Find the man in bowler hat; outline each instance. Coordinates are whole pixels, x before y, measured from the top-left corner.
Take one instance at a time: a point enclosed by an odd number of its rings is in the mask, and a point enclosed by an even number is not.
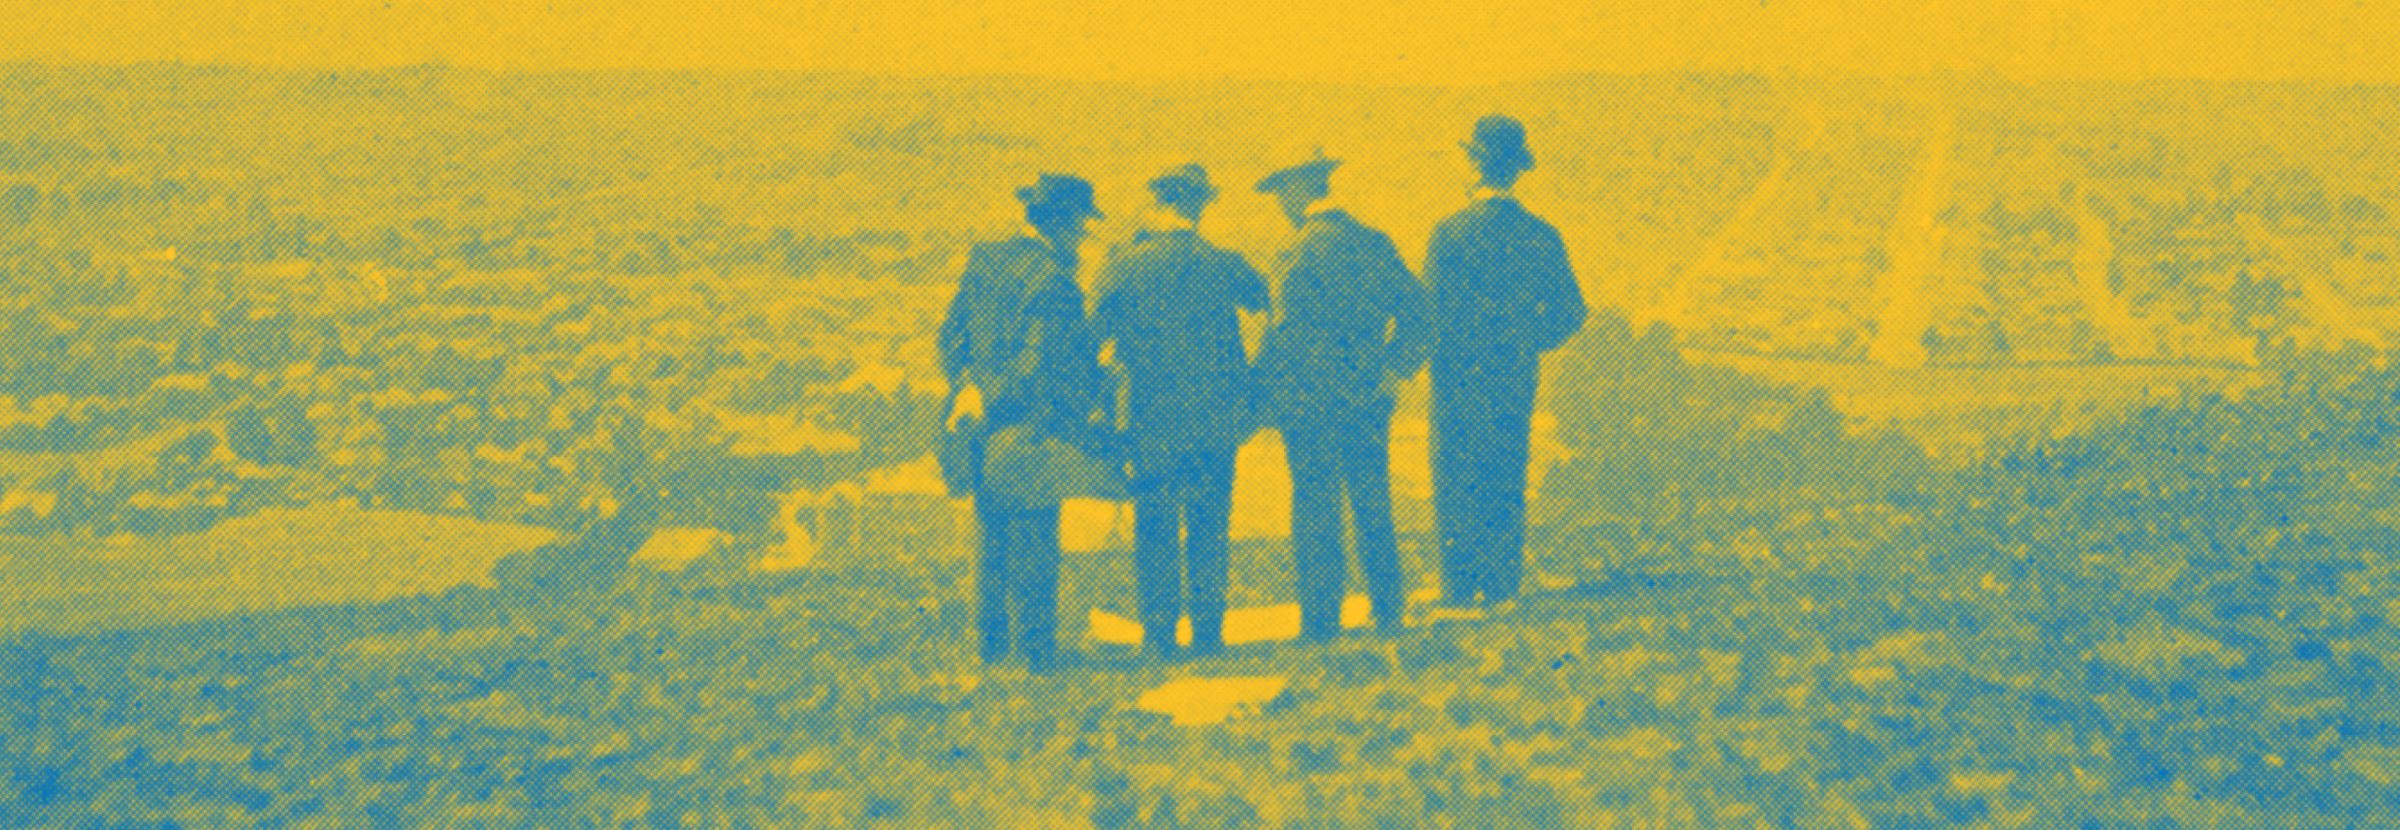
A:
[[[957,393],[949,426],[953,430],[980,421],[983,435],[1022,425],[1048,435],[1069,435],[1107,416],[1106,383],[1077,281],[1078,249],[1092,220],[1099,218],[1088,182],[1072,176],[1046,174],[1018,193],[1029,228],[1010,239],[975,246],[937,339],[942,367]],[[1016,644],[1034,672],[1053,667],[1060,560],[1060,503],[1022,503],[982,481],[978,473],[972,486],[980,533],[977,581],[979,652],[986,663],[998,663],[1010,653],[1012,619]]]
[[[1510,188],[1534,164],[1522,123],[1496,114],[1479,120],[1465,148],[1481,178],[1470,205],[1437,225],[1424,268],[1434,299],[1436,331],[1431,367],[1431,418],[1436,518],[1443,572],[1444,604],[1469,608],[1512,601],[1520,589],[1524,567],[1525,506],[1530,430],[1542,355],[1559,347],[1584,326],[1587,309],[1559,232],[1519,204]]]
[[[1235,453],[1256,426],[1250,407],[1256,386],[1240,328],[1240,312],[1266,310],[1270,295],[1261,275],[1242,257],[1202,239],[1196,225],[1216,194],[1203,167],[1188,164],[1169,170],[1149,183],[1159,205],[1159,224],[1115,251],[1096,283],[1093,319],[1098,336],[1126,377],[1125,431],[1131,457],[1135,503],[1136,573],[1145,649],[1158,658],[1178,657],[1177,622],[1189,611],[1193,653],[1206,654],[1221,650]]]
[[[1396,544],[1389,481],[1389,435],[1395,385],[1423,368],[1430,345],[1429,298],[1387,235],[1324,203],[1330,193],[1329,176],[1340,162],[1321,157],[1275,172],[1258,182],[1257,191],[1275,196],[1299,237],[1275,264],[1278,283],[1276,313],[1263,339],[1258,365],[1268,401],[1267,420],[1283,432],[1293,484],[1292,541],[1304,639],[1325,640],[1341,633],[1340,615],[1350,564],[1344,549],[1344,524],[1354,529],[1358,560],[1379,629],[1399,629],[1405,610],[1404,578]]]

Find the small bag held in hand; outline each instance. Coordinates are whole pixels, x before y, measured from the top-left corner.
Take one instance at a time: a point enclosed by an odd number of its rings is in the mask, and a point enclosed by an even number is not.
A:
[[[1068,440],[1025,425],[1006,427],[991,434],[984,443],[981,494],[1025,505],[1050,505],[1069,499],[1128,500],[1125,466],[1105,439],[1095,436],[1087,440]]]
[[[986,427],[980,418],[966,418],[945,426],[938,438],[936,459],[950,496],[954,498],[972,497],[981,484]]]

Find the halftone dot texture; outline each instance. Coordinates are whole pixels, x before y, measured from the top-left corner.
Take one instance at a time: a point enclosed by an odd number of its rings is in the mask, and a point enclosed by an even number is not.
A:
[[[788,66],[784,53],[718,32],[741,13],[582,9],[572,22],[467,3],[329,4],[318,18],[216,3],[104,23],[58,3],[16,31],[67,33],[9,56],[290,63],[304,68],[0,64],[0,701],[0,827],[2370,827],[2400,824],[2400,515],[2395,515],[2400,259],[2400,92],[2361,81],[2392,22],[2349,6],[2189,12],[2135,3],[1875,17],[1854,3],[1743,2],[1699,6],[1654,37],[1609,11],[1345,17],[1362,34],[1290,63],[1177,15],[941,14],[887,48],[826,59],[861,74],[579,71],[585,65]],[[1514,193],[1561,235],[1592,319],[1544,363],[1527,439],[1526,567],[1518,600],[1472,611],[1434,607],[1440,585],[1429,381],[1399,383],[1388,472],[1411,627],[1299,644],[1284,443],[1266,432],[1237,453],[1225,655],[1162,666],[1134,653],[1133,516],[1110,502],[1066,505],[1055,672],[976,658],[973,510],[948,494],[932,453],[948,392],[933,340],[971,247],[1017,234],[1016,189],[1051,171],[1088,177],[1104,214],[1082,255],[1084,280],[1152,217],[1147,180],[1195,160],[1219,183],[1247,183],[1325,149],[1335,204],[1388,236],[1420,277],[1436,223],[1470,204],[1474,172],[1459,145],[1488,113],[1520,118],[1537,163]],[[1227,184],[1200,231],[1269,273],[1297,232],[1269,199]],[[911,77],[903,52],[1022,40],[960,70],[1069,77]],[[1153,74],[1090,42],[1182,20]],[[454,53],[344,44],[378,19],[422,43],[456,28]],[[1578,66],[1573,45],[1536,28],[1625,40],[1624,56]],[[1298,10],[1242,21],[1233,34],[1332,30]],[[761,31],[820,31],[804,14],[755,13]],[[1529,58],[1461,44],[1522,30]],[[1051,73],[1033,55],[1030,28],[1059,43]]]

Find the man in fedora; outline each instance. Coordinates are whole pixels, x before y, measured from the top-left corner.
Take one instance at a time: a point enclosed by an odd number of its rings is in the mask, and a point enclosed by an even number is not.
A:
[[[1478,121],[1465,148],[1481,178],[1470,205],[1437,225],[1425,266],[1435,305],[1435,346],[1431,364],[1431,417],[1436,520],[1442,561],[1444,605],[1467,609],[1513,601],[1522,582],[1530,424],[1540,375],[1540,356],[1559,347],[1582,328],[1588,311],[1558,231],[1526,210],[1511,193],[1512,185],[1535,164],[1520,121],[1494,114]]]
[[[1337,636],[1350,561],[1343,548],[1345,520],[1354,528],[1358,559],[1378,627],[1388,632],[1401,627],[1405,610],[1404,577],[1397,550],[1389,484],[1389,435],[1395,385],[1423,368],[1431,338],[1428,292],[1409,270],[1388,236],[1325,202],[1330,193],[1329,176],[1340,162],[1322,156],[1278,171],[1257,182],[1257,191],[1274,196],[1300,236],[1277,261],[1277,305],[1258,357],[1270,424],[1283,432],[1293,484],[1291,532],[1304,639],[1323,640]]]
[[[1126,377],[1125,425],[1132,465],[1136,540],[1136,573],[1145,649],[1159,658],[1177,657],[1176,626],[1188,609],[1195,654],[1221,651],[1235,453],[1255,428],[1251,405],[1255,384],[1240,327],[1240,311],[1265,311],[1270,295],[1259,273],[1244,258],[1202,239],[1196,225],[1216,194],[1203,167],[1183,164],[1149,182],[1159,207],[1159,224],[1115,251],[1096,283],[1093,319],[1098,336]]]
[[[1070,435],[1106,415],[1105,382],[1076,275],[1079,249],[1091,221],[1098,218],[1089,184],[1077,177],[1047,174],[1018,192],[1029,230],[1007,240],[975,246],[937,339],[942,368],[956,393],[947,429],[978,437],[1021,425],[1047,435]],[[1033,671],[1044,671],[1053,666],[1060,559],[1060,503],[1023,503],[983,481],[981,452],[971,451],[957,464],[968,471],[955,476],[973,496],[980,530],[977,621],[981,657],[990,664],[1010,654],[1012,619],[1016,628],[1016,643]]]

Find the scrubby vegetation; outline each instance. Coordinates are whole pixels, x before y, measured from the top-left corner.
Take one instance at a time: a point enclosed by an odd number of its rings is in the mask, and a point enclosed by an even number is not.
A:
[[[1800,382],[1693,351],[1851,361],[1874,331],[1854,295],[1894,210],[1919,115],[1872,86],[1787,89],[1743,78],[1577,79],[1428,104],[1421,91],[1272,86],[1191,99],[1035,82],[487,75],[426,68],[339,76],[169,67],[0,70],[18,96],[0,110],[0,531],[0,779],[0,824],[11,827],[1496,826],[1693,827],[2360,827],[2400,821],[2400,534],[2394,534],[2400,375],[2374,347],[2375,315],[2294,306],[2319,263],[2357,310],[2376,305],[2394,185],[2354,159],[2385,122],[2339,114],[2391,105],[2374,90],[2183,90],[2159,109],[2060,125],[2032,114],[2158,89],[2002,88],[1962,91],[1958,152],[1970,161],[1944,211],[1994,296],[1932,317],[1940,389],[1879,410],[1875,382]],[[791,573],[755,572],[777,499],[919,460],[940,394],[927,346],[950,262],[1006,188],[983,180],[1084,161],[1111,199],[1137,188],[1143,131],[1202,125],[1228,170],[1267,164],[1270,100],[1438,144],[1485,106],[1512,106],[1556,141],[1540,184],[1605,312],[1550,365],[1529,600],[1509,615],[1315,647],[1254,646],[1196,665],[1153,667],[1083,637],[1086,608],[1128,609],[1131,571],[1122,550],[1070,557],[1064,603],[1077,656],[1051,677],[975,665],[968,644],[971,563],[906,519],[863,533],[855,551]],[[434,535],[534,524],[496,566],[340,604],[163,611],[127,599],[241,560],[193,534],[291,515],[295,531],[258,541],[337,581],[414,515]],[[2100,261],[2122,299],[2209,342],[2251,336],[2248,355],[2183,354],[2153,330],[2143,356],[2091,354],[2110,338],[2070,301],[2077,269]],[[1181,727],[1131,705],[1142,691],[1179,676],[1287,674],[1281,698],[1219,726]],[[1362,210],[1411,240],[1457,190],[1426,177],[1360,186]],[[649,531],[667,523],[728,529],[733,541],[675,574],[626,565]],[[1237,544],[1236,603],[1288,601],[1289,555],[1277,541]],[[2119,383],[2046,409],[2042,391],[1978,389],[1986,363]],[[1212,228],[1262,258],[1280,238],[1272,215],[1230,204]],[[1664,296],[1703,246],[1723,251],[1693,297]],[[982,98],[1044,102],[1019,119],[940,105]],[[38,619],[71,577],[84,614]],[[690,123],[689,96],[727,104],[722,124]],[[1742,203],[1779,178],[1782,192],[1737,227]],[[2085,245],[2091,221],[2115,222],[2113,251]],[[2185,141],[2190,119],[2250,125]],[[1431,574],[1424,538],[1408,538],[1411,574]],[[25,100],[74,103],[75,118],[26,109]],[[1104,131],[1067,111],[1131,120]]]

